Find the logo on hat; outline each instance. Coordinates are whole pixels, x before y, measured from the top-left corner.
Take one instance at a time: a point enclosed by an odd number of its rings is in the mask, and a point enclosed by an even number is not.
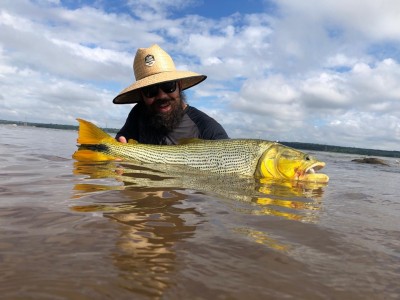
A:
[[[154,56],[150,54],[146,56],[144,60],[145,60],[146,67],[147,66],[152,66],[155,62]]]

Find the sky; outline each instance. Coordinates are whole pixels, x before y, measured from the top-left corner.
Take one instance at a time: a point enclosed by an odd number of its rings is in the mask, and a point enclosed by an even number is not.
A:
[[[93,122],[102,127],[121,128],[133,105],[114,105],[111,100],[122,90],[135,81],[132,65],[136,49],[158,44],[172,56],[177,68],[207,75],[207,80],[186,91],[189,104],[207,113],[221,123],[231,138],[253,138],[399,151],[400,145],[400,1],[396,0],[234,0],[113,0],[0,0],[0,119],[6,120],[77,125],[76,118],[82,118]]]

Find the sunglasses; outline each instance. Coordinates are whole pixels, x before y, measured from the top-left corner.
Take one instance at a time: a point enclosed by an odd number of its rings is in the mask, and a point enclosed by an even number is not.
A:
[[[141,89],[142,92],[144,96],[148,98],[152,98],[156,96],[158,93],[160,88],[164,93],[173,93],[176,89],[177,85],[177,81],[170,81],[168,82],[162,83],[145,87]]]

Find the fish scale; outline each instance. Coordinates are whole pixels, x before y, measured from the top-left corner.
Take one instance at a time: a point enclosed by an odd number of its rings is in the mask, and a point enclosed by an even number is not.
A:
[[[204,141],[181,145],[167,146],[159,146],[140,144],[126,145],[116,144],[106,145],[109,149],[106,153],[112,154],[124,159],[129,159],[139,161],[145,163],[160,163],[182,165],[190,166],[190,167],[216,173],[238,173],[249,176],[254,174],[259,159],[265,150],[269,148],[272,142],[267,142],[260,140],[254,140],[249,139],[245,140],[225,140],[224,142],[218,141]],[[209,154],[212,149],[212,155]]]

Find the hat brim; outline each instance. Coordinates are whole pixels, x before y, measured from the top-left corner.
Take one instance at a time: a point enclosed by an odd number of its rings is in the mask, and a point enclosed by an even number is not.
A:
[[[113,100],[113,104],[124,104],[135,103],[140,102],[142,98],[140,93],[140,89],[144,87],[165,82],[176,80],[180,80],[182,85],[182,90],[192,87],[196,85],[205,80],[207,76],[188,71],[172,71],[170,72],[164,72],[152,75],[137,81],[132,84],[119,93]]]

